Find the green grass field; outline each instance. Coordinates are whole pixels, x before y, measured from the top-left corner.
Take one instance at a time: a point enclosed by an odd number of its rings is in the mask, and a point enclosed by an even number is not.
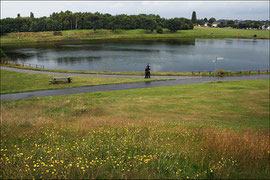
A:
[[[146,31],[142,29],[130,30],[122,30],[120,29],[113,32],[110,30],[101,29],[96,31],[96,33],[92,30],[74,30],[62,31],[62,36],[54,36],[52,31],[42,32],[28,32],[10,33],[1,37],[1,42],[2,46],[6,46],[7,44],[22,43],[32,42],[61,41],[87,40],[110,39],[143,39],[145,40],[169,38],[249,38],[270,39],[270,31],[262,30],[252,30],[236,29],[216,28],[212,28],[196,27],[192,30],[180,30],[175,33],[172,33],[165,29],[163,34],[159,34],[155,32],[151,33]],[[253,36],[256,35],[256,37]]]
[[[32,91],[52,89],[69,88],[84,86],[89,86],[109,84],[126,83],[138,82],[151,81],[156,81],[159,79],[144,79],[143,75],[141,79],[127,78],[113,78],[91,77],[72,77],[72,83],[69,84],[65,83],[57,84],[53,84],[49,82],[54,75],[48,75],[32,74],[16,72],[11,71],[1,70],[0,73],[1,73],[1,77],[0,81],[1,85],[1,94],[20,92]]]
[[[270,175],[269,168],[270,149],[269,145],[269,80],[253,80],[249,81],[219,82],[201,84],[107,92],[100,92],[61,96],[10,101],[1,101],[1,157],[0,161],[2,169],[0,175],[2,179],[51,178],[55,179],[108,178],[154,178],[158,179],[177,178],[186,179],[193,178],[200,179],[204,178],[211,179],[231,178],[244,179],[268,179]]]
[[[66,70],[46,69],[38,68],[23,66],[20,64],[11,64],[5,63],[7,64],[0,64],[0,68],[2,66],[15,68],[31,70],[40,71],[54,72],[71,73],[91,74],[97,74],[116,75],[135,75],[142,76],[142,78],[145,74],[145,72],[122,72],[102,71],[76,71]],[[214,72],[167,72],[151,72],[151,75],[154,76],[214,76]],[[240,72],[242,71],[236,72],[232,72],[221,70],[217,70],[216,76],[230,76],[249,75],[268,74],[270,74],[270,71],[246,71]]]

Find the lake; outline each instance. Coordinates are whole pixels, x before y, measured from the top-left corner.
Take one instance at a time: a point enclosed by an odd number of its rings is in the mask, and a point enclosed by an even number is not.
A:
[[[10,47],[3,47],[3,49],[10,58],[11,61],[22,63],[28,63],[42,65],[47,69],[81,70],[96,71],[114,71],[118,72],[129,71],[143,71],[147,63],[150,63],[152,71],[159,72],[214,71],[214,65],[213,61],[216,56],[225,58],[217,62],[217,69],[233,71],[262,70],[269,70],[269,40],[253,39],[164,39],[162,40],[131,40],[89,41],[76,42],[27,44]]]

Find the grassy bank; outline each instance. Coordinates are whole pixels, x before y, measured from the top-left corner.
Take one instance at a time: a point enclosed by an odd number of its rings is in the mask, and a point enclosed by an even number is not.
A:
[[[155,32],[151,33],[146,31],[142,29],[130,30],[116,30],[114,33],[110,30],[100,29],[95,32],[91,29],[92,30],[75,30],[61,31],[63,36],[54,36],[52,31],[42,32],[25,32],[11,33],[1,36],[1,45],[4,46],[8,44],[21,43],[41,42],[52,41],[88,40],[109,39],[141,39],[145,40],[169,38],[247,38],[270,39],[270,31],[262,30],[249,30],[239,29],[217,28],[212,28],[196,27],[192,30],[182,30],[172,33],[165,28],[163,34],[159,34]],[[256,37],[253,36],[256,35]]]
[[[113,78],[91,77],[72,77],[72,83],[68,84],[67,83],[55,84],[50,83],[49,81],[52,77],[56,77],[53,75],[47,75],[33,74],[17,72],[2,70],[1,71],[1,77],[0,81],[1,87],[1,94],[30,91],[45,90],[52,89],[69,88],[85,86],[89,86],[109,84],[126,83],[138,82],[151,81],[155,81],[159,79],[151,80],[153,79],[143,79],[142,75],[142,79],[126,78]]]
[[[91,74],[97,74],[116,75],[135,75],[144,76],[145,72],[121,72],[101,71],[76,71],[66,70],[46,69],[38,68],[23,66],[20,64],[1,64],[1,66],[16,68],[23,69],[39,71],[55,72],[68,73],[72,73]],[[151,75],[156,76],[214,76],[214,72],[151,72]],[[231,72],[222,70],[218,70],[216,74],[218,76],[230,76],[249,75],[268,74],[270,74],[270,72],[269,70],[263,71],[251,71]]]
[[[89,93],[76,95],[40,98],[1,102],[2,121],[1,126],[1,168],[1,178],[5,179],[12,178],[102,178],[202,178],[212,179],[231,178],[243,179],[250,178],[257,179],[261,178],[268,179],[270,174],[269,169],[269,80],[254,80],[250,81],[222,82],[133,90]]]

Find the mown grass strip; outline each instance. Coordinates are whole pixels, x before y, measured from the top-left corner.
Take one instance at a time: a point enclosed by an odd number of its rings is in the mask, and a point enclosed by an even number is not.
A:
[[[54,89],[69,88],[87,86],[101,85],[110,84],[127,83],[140,82],[157,81],[160,79],[146,79],[145,80],[143,75],[141,79],[129,78],[116,78],[88,77],[72,77],[72,83],[69,84],[65,83],[57,84],[53,84],[49,82],[52,77],[56,77],[53,75],[49,75],[33,74],[17,72],[4,70],[1,70],[1,77],[0,81],[1,85],[1,94],[13,93],[18,92],[24,92],[42,90]]]
[[[49,69],[35,68],[31,67],[23,66],[20,64],[10,64],[6,63],[8,64],[1,64],[1,66],[11,67],[14,68],[31,70],[40,71],[52,72],[71,73],[91,74],[95,74],[114,75],[131,75],[144,76],[145,74],[145,72],[121,72],[101,71],[77,71],[65,70]],[[214,72],[151,72],[151,75],[156,76],[214,76]],[[216,76],[232,76],[253,75],[266,74],[270,74],[270,72],[269,70],[261,71],[247,71],[231,72],[222,70],[218,70],[220,71],[217,71]]]

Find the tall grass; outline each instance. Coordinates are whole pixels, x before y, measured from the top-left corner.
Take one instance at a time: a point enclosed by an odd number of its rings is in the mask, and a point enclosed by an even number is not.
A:
[[[246,131],[242,133],[228,132],[223,130],[207,129],[201,129],[194,130],[183,128],[170,132],[164,131],[166,127],[159,126],[150,128],[133,126],[128,125],[127,127],[120,127],[116,128],[108,127],[102,127],[92,130],[76,131],[62,127],[58,128],[52,127],[40,127],[38,131],[32,131],[24,133],[14,140],[4,133],[3,136],[1,155],[2,178],[69,178],[163,178],[267,178],[269,175],[269,134],[265,133],[256,133]]]
[[[241,178],[264,179],[269,178],[269,159],[270,155],[269,132],[269,80],[253,80],[255,81],[226,82],[135,90],[108,92],[100,92],[66,96],[41,98],[1,102],[1,113],[2,117],[1,130],[1,146],[0,150],[1,178],[6,179],[55,178],[59,179],[66,178],[73,179],[88,178],[153,178],[158,179],[179,178],[183,179],[192,178],[201,179]]]

